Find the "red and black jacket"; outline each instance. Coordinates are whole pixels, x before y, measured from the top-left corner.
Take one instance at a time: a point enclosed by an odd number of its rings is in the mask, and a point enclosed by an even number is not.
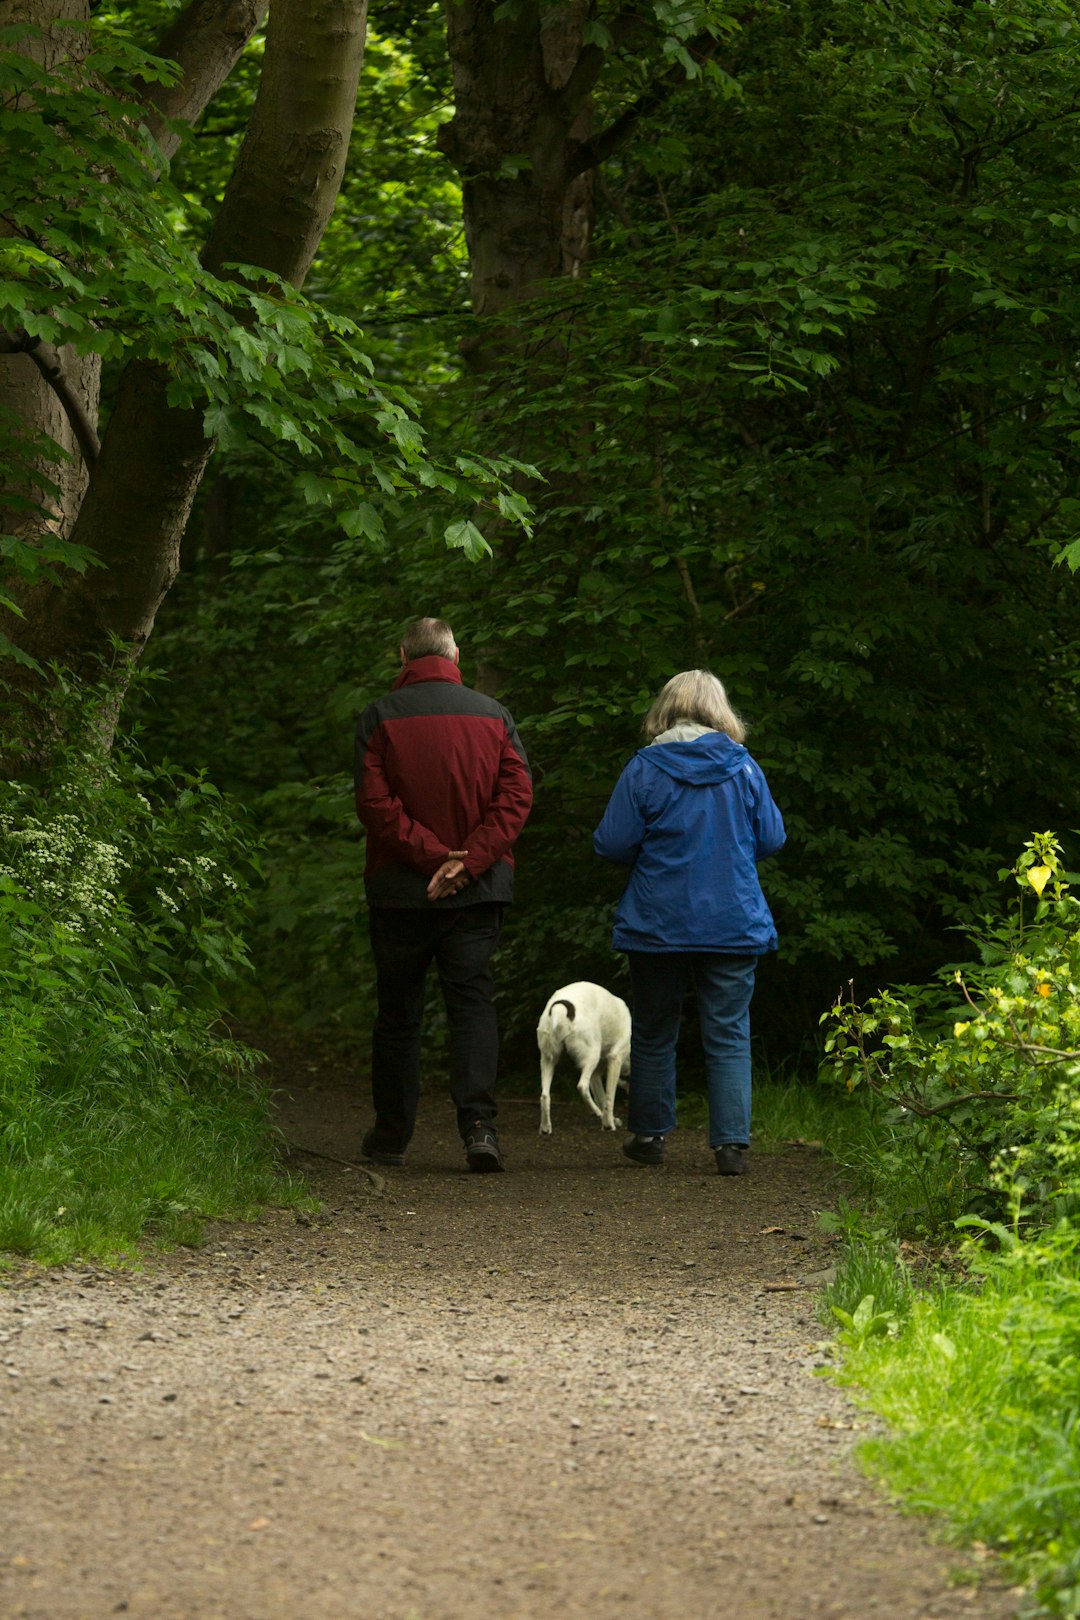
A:
[[[461,892],[434,903],[443,908],[485,901],[508,902],[514,893],[512,847],[528,816],[532,802],[531,773],[510,712],[492,699],[463,685],[455,662],[439,656],[425,656],[407,663],[389,693],[366,707],[356,731],[355,776],[357,814],[368,833],[364,885],[370,905],[421,908],[431,905],[426,893],[429,880],[451,851],[468,851],[463,862],[471,880]]]

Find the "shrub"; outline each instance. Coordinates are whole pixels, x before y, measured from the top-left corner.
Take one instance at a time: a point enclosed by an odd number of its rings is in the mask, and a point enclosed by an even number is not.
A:
[[[206,779],[167,767],[150,771],[128,747],[110,757],[70,747],[45,778],[0,782],[0,988],[7,1014],[0,1038],[0,1159],[6,1191],[0,1207],[0,1246],[46,1258],[113,1252],[149,1226],[190,1235],[196,1214],[238,1211],[288,1191],[275,1166],[264,1088],[255,1079],[255,1054],[232,1040],[220,1017],[222,988],[247,970],[243,930],[258,852],[246,827]]]
[[[1045,832],[1030,840],[1011,872],[1021,893],[1003,920],[988,919],[970,934],[977,959],[943,971],[936,985],[878,994],[861,1007],[839,1001],[830,1012],[823,1076],[852,1092],[862,1087],[883,1105],[883,1122],[889,1130],[913,1140],[933,1185],[937,1208],[924,1207],[925,1217],[936,1225],[969,1209],[989,1213],[1001,1209],[1007,1187],[1020,1188],[1030,1220],[1049,1221],[1080,1206],[1080,1101],[1075,1094],[1080,1069],[1080,903],[1070,891],[1057,839]]]

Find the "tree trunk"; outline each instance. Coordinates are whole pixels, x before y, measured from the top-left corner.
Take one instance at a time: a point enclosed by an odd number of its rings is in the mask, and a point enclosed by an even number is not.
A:
[[[243,144],[203,257],[208,267],[218,273],[225,262],[239,262],[270,270],[297,287],[302,285],[331,214],[344,175],[366,32],[367,0],[274,0],[270,10],[265,59],[257,99]]]
[[[34,465],[59,491],[45,502],[50,529],[67,538],[87,484],[87,471],[71,416],[37,364],[17,347],[22,334],[6,334],[5,352],[0,353],[0,411],[33,425],[36,432],[51,439],[63,454],[40,456]],[[20,42],[17,49],[49,68],[74,51],[87,51],[88,33],[58,26],[64,22],[86,24],[89,20],[89,0],[9,0],[3,19],[5,23],[29,23],[44,32]],[[66,385],[88,421],[96,423],[101,366],[98,355],[79,356],[71,346],[57,351]],[[27,538],[38,525],[5,507],[0,495],[0,525]],[[8,235],[8,228],[0,223],[0,233]],[[14,492],[25,496],[32,491],[20,489]]]
[[[518,442],[507,442],[506,393],[553,384],[563,373],[570,318],[554,328],[548,319],[531,324],[521,318],[530,301],[555,281],[585,274],[594,220],[592,162],[582,160],[591,134],[592,91],[605,58],[602,49],[583,40],[590,0],[524,0],[511,17],[496,21],[497,0],[446,0],[445,13],[455,95],[455,117],[439,129],[439,146],[460,173],[474,315],[480,318],[476,332],[461,343],[461,354],[475,388],[477,419],[499,433],[504,450],[543,467],[543,504],[574,506],[580,499],[577,474],[563,470],[579,460],[581,425],[560,413],[539,424],[531,418]],[[505,566],[520,560],[529,546],[517,529],[488,525],[488,533],[497,543],[495,565],[486,570],[480,590],[492,600],[506,587]],[[486,690],[498,693],[497,649],[478,649],[486,672],[481,678]],[[536,487],[521,477],[518,485],[535,501]]]
[[[199,411],[169,408],[163,401],[168,376],[159,368],[134,361],[125,368],[98,459],[72,529],[73,540],[92,549],[100,564],[59,584],[41,584],[23,594],[19,604],[26,616],[17,643],[43,666],[56,661],[86,679],[100,678],[104,661],[110,661],[114,638],[124,644],[129,658],[137,658],[152,628],[154,616],[177,571],[180,539],[210,452]]]
[[[54,660],[81,675],[95,676],[119,639],[129,660],[137,657],[150,634],[159,605],[176,576],[184,527],[211,452],[200,409],[174,409],[167,402],[168,374],[160,367],[135,359],[123,371],[99,456],[71,531],[72,540],[91,549],[103,565],[58,585],[38,585],[19,602],[27,618],[11,637],[42,666]],[[255,108],[203,258],[220,275],[225,264],[241,262],[269,270],[298,287],[302,284],[334,205],[347,154],[366,28],[366,0],[272,0],[264,63]],[[236,7],[223,4],[217,11],[232,14]]]
[[[589,8],[586,0],[573,0],[560,12],[547,10],[542,3],[525,3],[510,20],[495,21],[496,0],[447,0],[447,32],[455,92],[455,116],[439,132],[439,145],[461,175],[465,229],[469,251],[473,309],[478,316],[491,316],[524,303],[552,279],[580,273],[587,257],[592,224],[592,176],[575,161],[589,132],[591,90],[604,57],[581,39]],[[500,365],[510,333],[495,330],[464,350],[470,369],[481,374]]]
[[[591,422],[574,407],[520,417],[522,442],[506,445],[507,395],[557,386],[564,373],[572,318],[527,320],[527,306],[545,286],[586,272],[593,225],[594,169],[626,141],[640,120],[686,77],[683,65],[658,65],[649,87],[598,133],[593,132],[593,93],[609,52],[629,52],[647,43],[644,16],[634,4],[611,10],[596,37],[586,40],[586,24],[597,19],[592,0],[523,0],[499,21],[500,0],[444,0],[448,43],[453,72],[455,115],[439,132],[439,145],[460,174],[477,333],[460,346],[475,387],[479,417],[501,428],[504,448],[525,461],[538,463],[546,478],[541,494],[529,487],[541,520],[546,510],[581,511],[590,501],[582,469],[590,458]],[[493,601],[505,587],[505,563],[528,564],[530,542],[508,527],[499,537],[496,565],[485,573],[483,588]],[[532,553],[547,545],[539,528]],[[498,690],[495,672],[486,689]]]
[[[439,132],[439,146],[461,175],[464,220],[470,260],[473,312],[489,317],[529,301],[546,282],[582,273],[587,261],[593,225],[593,170],[626,142],[642,116],[654,110],[686,76],[682,62],[659,65],[647,89],[597,135],[592,130],[593,92],[608,55],[635,51],[649,40],[644,15],[632,4],[611,13],[602,27],[605,45],[584,38],[588,21],[600,31],[593,0],[521,0],[510,17],[497,18],[503,0],[445,0],[448,48],[453,72],[455,115]],[[473,371],[485,371],[498,364],[503,333],[468,357]],[[714,43],[707,32],[692,42],[697,54],[708,54]]]

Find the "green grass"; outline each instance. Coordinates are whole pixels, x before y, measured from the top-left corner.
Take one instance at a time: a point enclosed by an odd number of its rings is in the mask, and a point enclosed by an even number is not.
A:
[[[1055,1233],[1004,1243],[998,1254],[969,1251],[970,1271],[959,1265],[956,1218],[963,1213],[949,1163],[909,1144],[901,1123],[871,1100],[812,1084],[763,1079],[754,1092],[754,1142],[767,1152],[794,1140],[819,1142],[837,1170],[838,1204],[830,1219],[846,1240],[835,1275],[821,1295],[821,1319],[837,1337],[835,1376],[851,1388],[857,1400],[884,1420],[886,1432],[861,1446],[858,1456],[864,1470],[909,1511],[931,1513],[958,1543],[984,1543],[1000,1553],[1006,1572],[1030,1593],[1025,1613],[1080,1618],[1080,1234],[1065,1222]],[[932,1281],[916,1284],[902,1258],[901,1237],[931,1237],[930,1253],[949,1253],[953,1270],[926,1273]],[[702,1125],[708,1116],[703,1097],[680,1099],[680,1121]]]
[[[233,1061],[238,1050],[228,1043],[206,1044],[204,1072],[189,1060],[172,1062],[150,1043],[139,1048],[125,1026],[121,1053],[111,1036],[62,1020],[35,1047],[0,1045],[0,1250],[51,1265],[76,1258],[110,1260],[131,1254],[145,1237],[165,1247],[198,1242],[204,1218],[247,1218],[268,1204],[292,1204],[305,1198],[301,1181],[282,1172],[276,1153],[265,1089]]]
[[[755,1148],[771,1152],[792,1140],[818,1141],[822,1112],[821,1104],[811,1088],[768,1081],[754,1085],[752,1128]],[[704,1130],[708,1128],[708,1104],[705,1092],[694,1090],[679,1093],[677,1101],[678,1122],[681,1129]]]
[[[767,1079],[755,1084],[753,1099],[754,1140],[768,1151],[791,1141],[818,1143],[828,1154],[847,1196],[858,1202],[863,1230],[868,1226],[899,1236],[926,1238],[952,1232],[953,1223],[964,1211],[965,1188],[947,1154],[935,1155],[905,1129],[894,1111],[863,1091],[854,1096],[817,1081]]]
[[[849,1237],[833,1278],[823,1289],[821,1300],[821,1316],[826,1325],[836,1331],[834,1308],[853,1316],[864,1299],[873,1298],[875,1312],[888,1314],[898,1323],[908,1316],[913,1302],[914,1292],[911,1276],[896,1248],[883,1233],[864,1237]]]
[[[771,1151],[793,1141],[826,1145],[837,1151],[846,1143],[868,1142],[865,1111],[834,1090],[809,1082],[779,1078],[767,1072],[755,1073],[752,1102],[752,1127],[755,1145]],[[678,1092],[678,1118],[681,1127],[695,1129],[706,1127],[708,1122],[707,1098],[704,1091],[696,1089]]]
[[[821,1294],[821,1319],[837,1337],[835,1377],[852,1388],[857,1400],[884,1420],[885,1432],[859,1448],[860,1465],[908,1510],[933,1514],[958,1543],[981,1542],[997,1550],[1008,1573],[1030,1592],[1028,1614],[1080,1617],[1080,1233],[1065,1223],[1054,1233],[1019,1240],[998,1228],[999,1253],[969,1250],[970,1271],[959,1266],[956,1219],[961,1213],[947,1160],[936,1161],[910,1144],[885,1110],[816,1085],[765,1082],[754,1089],[754,1137],[766,1150],[790,1140],[818,1141],[834,1162],[842,1194],[830,1219],[846,1240],[834,1279]],[[932,1237],[931,1254],[945,1244],[955,1269],[917,1287],[902,1260],[899,1239],[906,1234]]]
[[[830,1133],[835,1135],[841,1125],[841,1112],[834,1097],[813,1084],[772,1079],[755,1084],[753,1095],[753,1129],[756,1140],[769,1149],[789,1142],[822,1143]]]
[[[1080,1273],[1074,1236],[1062,1246],[1034,1242],[991,1263],[982,1286],[942,1286],[912,1302],[899,1336],[848,1340],[838,1378],[856,1389],[856,1398],[887,1421],[888,1432],[861,1447],[862,1466],[910,1509],[941,1515],[959,1540],[983,1542],[998,1549],[1017,1580],[1031,1584],[1045,1614],[1080,1615]]]

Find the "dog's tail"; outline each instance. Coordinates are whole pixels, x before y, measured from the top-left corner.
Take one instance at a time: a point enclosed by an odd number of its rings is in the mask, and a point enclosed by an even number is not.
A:
[[[576,1015],[576,1010],[574,1004],[565,998],[559,998],[551,1002],[546,1010],[548,1020],[553,1028],[557,1028],[561,1020],[559,1009],[565,1009],[565,1016],[567,1021],[572,1023]]]

